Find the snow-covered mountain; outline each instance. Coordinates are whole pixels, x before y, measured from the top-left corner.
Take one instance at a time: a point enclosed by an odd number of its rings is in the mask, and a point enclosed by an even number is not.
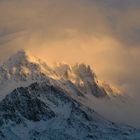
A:
[[[27,86],[34,82],[43,81],[48,80],[54,84],[70,92],[70,94],[78,94],[84,96],[88,94],[88,95],[92,95],[96,97],[104,97],[112,95],[115,96],[115,95],[119,95],[119,92],[110,87],[110,85],[104,83],[99,81],[96,76],[94,72],[92,71],[91,67],[84,64],[77,64],[73,66],[67,65],[69,64],[60,63],[52,67],[48,66],[47,63],[35,57],[30,56],[29,54],[24,51],[20,51],[16,53],[16,54],[12,56],[5,62],[0,66],[0,87],[1,91],[0,92],[0,96],[3,97],[8,93],[13,90],[17,87],[22,86]]]
[[[24,51],[20,51],[12,56],[5,62],[0,66],[0,135],[0,140],[67,140],[116,140],[135,140],[140,138],[140,132],[134,128],[126,126],[118,125],[107,120],[95,111],[97,105],[96,102],[97,100],[101,102],[105,101],[109,102],[119,100],[120,103],[123,99],[119,90],[99,80],[96,75],[91,68],[91,67],[84,64],[77,64],[73,66],[67,65],[69,64],[60,63],[54,66],[50,66],[45,62],[37,58],[30,55]]]
[[[16,89],[5,97],[0,103],[0,139],[3,140],[67,140],[65,139],[72,140],[130,140],[134,140],[139,138],[139,131],[133,128],[126,126],[121,126],[106,120],[93,110],[92,110],[80,103],[75,100],[68,95],[70,94],[65,92],[60,88],[56,87],[52,85],[47,82],[40,83],[34,83],[29,86],[25,88],[21,87]]]

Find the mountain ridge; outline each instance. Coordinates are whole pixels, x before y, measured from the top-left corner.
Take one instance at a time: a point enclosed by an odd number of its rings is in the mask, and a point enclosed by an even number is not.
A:
[[[105,87],[105,84],[99,83],[96,75],[93,71],[89,65],[83,64],[76,64],[73,66],[66,64],[59,63],[58,65],[52,67],[50,66],[45,62],[38,58],[32,56],[27,53],[27,52],[23,50],[18,52],[12,56],[5,62],[0,67],[0,75],[1,73],[0,80],[0,84],[3,86],[7,86],[8,88],[8,84],[9,82],[11,87],[13,81],[13,83],[13,87],[12,90],[17,87],[20,86],[26,86],[36,81],[42,81],[46,79],[51,79],[51,81],[57,81],[57,84],[66,84],[71,83],[71,85],[75,85],[76,88],[85,94],[92,94],[97,97],[98,97],[110,95],[116,96],[114,95],[119,95],[119,92],[113,90],[107,83]],[[109,87],[110,87],[110,92],[108,91]],[[16,86],[14,86],[14,85],[18,85]]]
[[[93,110],[78,102],[72,98],[67,93],[55,86],[47,83],[46,81],[42,83],[34,83],[27,87],[21,87],[16,89],[5,97],[0,103],[0,138],[3,140],[46,140],[44,139],[53,140],[61,140],[65,139],[74,140],[109,140],[107,139],[114,140],[119,140],[117,139],[123,140],[125,139],[130,140],[134,140],[138,137],[139,131],[131,127],[127,126],[121,126],[106,120]]]

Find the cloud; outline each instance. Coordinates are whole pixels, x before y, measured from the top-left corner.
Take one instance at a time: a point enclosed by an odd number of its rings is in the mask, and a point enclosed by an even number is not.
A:
[[[10,55],[18,50],[23,48],[28,50],[34,54],[45,59],[48,62],[61,61],[65,61],[69,63],[82,62],[90,64],[98,75],[105,80],[122,86],[129,95],[138,97],[140,89],[139,87],[140,79],[139,70],[140,72],[140,1],[138,0],[93,0],[39,0],[33,0],[29,1],[25,0],[20,1],[16,0],[0,0],[0,60],[2,61]]]

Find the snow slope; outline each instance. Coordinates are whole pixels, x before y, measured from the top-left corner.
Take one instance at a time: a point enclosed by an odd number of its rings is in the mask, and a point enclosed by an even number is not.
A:
[[[138,139],[140,135],[139,131],[133,128],[126,126],[121,126],[106,120],[93,110],[87,107],[70,97],[68,93],[64,92],[62,89],[50,84],[47,82],[42,82],[40,83],[34,83],[29,86],[24,88],[22,87],[16,89],[11,93],[6,96],[0,103],[0,139],[3,140],[63,140],[67,140],[65,139],[72,140],[134,140]]]

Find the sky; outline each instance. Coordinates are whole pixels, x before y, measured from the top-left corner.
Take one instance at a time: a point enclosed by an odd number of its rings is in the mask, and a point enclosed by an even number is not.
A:
[[[29,0],[0,0],[0,61],[3,61],[12,54],[21,49],[25,49],[35,55],[44,59],[49,63],[53,63],[57,61],[63,61],[72,64],[79,62],[83,62],[90,65],[97,74],[101,78],[112,83],[117,84],[125,89],[125,92],[131,96],[140,97],[139,91],[140,91],[140,51],[140,0]]]

